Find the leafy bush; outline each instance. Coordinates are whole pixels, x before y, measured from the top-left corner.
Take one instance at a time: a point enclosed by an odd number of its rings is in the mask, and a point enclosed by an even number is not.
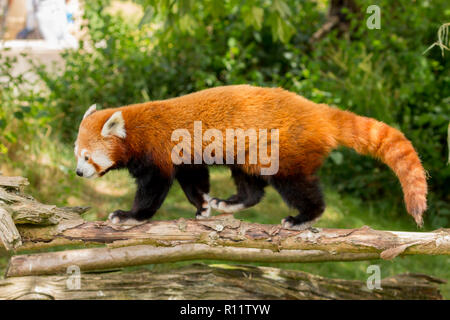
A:
[[[90,39],[81,43],[80,50],[64,53],[66,65],[62,75],[56,76],[41,68],[39,72],[51,91],[50,99],[59,105],[54,111],[64,113],[64,119],[56,124],[63,133],[65,140],[73,139],[75,127],[86,107],[96,101],[104,107],[116,106],[153,99],[162,99],[214,86],[235,83],[251,83],[261,85],[277,85],[285,71],[289,69],[288,61],[285,57],[285,46],[276,39],[288,40],[287,31],[292,22],[280,18],[287,15],[293,18],[295,13],[300,10],[300,5],[295,1],[289,1],[290,7],[283,1],[250,1],[241,6],[241,11],[237,10],[240,5],[239,1],[216,1],[209,8],[203,2],[182,1],[173,9],[167,9],[169,1],[151,1],[155,7],[147,5],[148,10],[141,21],[128,22],[121,15],[111,15],[107,9],[108,1],[91,1],[85,3],[85,14],[88,22],[86,26]],[[275,22],[264,25],[256,3],[268,3],[266,10],[268,19]],[[157,9],[161,13],[149,21],[149,13]],[[187,2],[192,10],[186,11]],[[254,18],[246,11],[253,12]],[[179,18],[174,18],[175,10]],[[305,13],[297,15],[302,17]]]
[[[30,141],[36,134],[36,130],[41,129],[48,129],[48,123],[54,118],[50,118],[47,108],[45,95],[39,87],[28,77],[26,73],[16,74],[12,71],[19,58],[8,54],[9,48],[0,53],[0,130],[2,134],[0,136],[0,155],[12,154],[18,146],[18,142],[22,142],[21,149],[26,145],[26,141]],[[24,53],[23,58],[27,57]]]
[[[340,39],[329,37],[321,44],[333,53],[320,68],[328,73],[314,85],[331,94],[326,102],[344,107],[361,114],[377,118],[401,130],[412,142],[418,152],[429,175],[430,196],[429,201],[433,226],[450,225],[449,199],[450,201],[450,167],[446,165],[447,152],[446,143],[447,126],[450,120],[450,51],[443,57],[438,47],[424,55],[423,53],[436,39],[439,26],[450,18],[450,11],[446,9],[443,2],[433,2],[433,7],[426,2],[412,6],[408,1],[400,1],[399,5],[391,6],[385,1],[379,1],[380,8],[389,7],[389,12],[383,11],[381,31],[361,28],[355,32],[360,35],[359,41]],[[374,161],[360,161],[352,150],[343,151],[345,165],[338,166],[332,163],[326,168],[332,177],[331,182],[339,188],[355,192],[364,197],[372,198],[399,194],[399,185],[393,175]],[[400,202],[402,197],[396,197]]]

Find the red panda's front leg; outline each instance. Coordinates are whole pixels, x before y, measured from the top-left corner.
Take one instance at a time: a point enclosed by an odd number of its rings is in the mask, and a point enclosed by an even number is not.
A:
[[[147,168],[147,170],[142,170],[141,174],[135,176],[137,185],[137,189],[132,209],[130,211],[118,210],[115,211],[109,215],[109,220],[115,224],[132,224],[147,220],[151,218],[161,206],[172,184],[173,177],[167,177],[161,174],[159,170],[152,168]]]

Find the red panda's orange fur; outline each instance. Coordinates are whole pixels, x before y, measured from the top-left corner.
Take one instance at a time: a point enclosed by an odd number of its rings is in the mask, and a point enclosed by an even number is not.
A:
[[[202,121],[203,131],[213,128],[222,131],[224,138],[226,128],[259,129],[279,129],[279,170],[278,175],[287,176],[299,173],[310,176],[319,168],[330,151],[340,145],[348,146],[363,154],[369,154],[380,159],[390,167],[398,177],[402,186],[407,209],[420,226],[422,222],[422,214],[426,209],[427,186],[425,172],[412,145],[401,132],[381,122],[322,104],[317,104],[291,92],[278,88],[263,88],[243,85],[213,88],[171,99],[97,111],[82,121],[78,138],[80,146],[94,143],[99,138],[102,126],[114,112],[121,110],[125,122],[127,150],[118,142],[121,138],[113,137],[111,143],[115,146],[110,156],[115,162],[125,161],[127,157],[137,157],[145,151],[150,151],[154,162],[165,174],[170,175],[174,169],[171,158],[171,151],[176,142],[171,142],[171,135],[174,130],[182,128],[188,129],[193,137],[193,129],[194,121]],[[259,173],[259,166],[246,164],[241,166],[244,171],[252,174]],[[210,142],[204,141],[204,147]]]

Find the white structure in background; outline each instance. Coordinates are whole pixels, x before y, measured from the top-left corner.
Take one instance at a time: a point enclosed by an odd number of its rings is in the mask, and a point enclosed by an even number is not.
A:
[[[29,23],[33,30],[37,26],[41,34],[50,47],[59,48],[78,48],[78,40],[69,32],[68,9],[64,0],[27,0],[27,20],[26,24],[28,29]],[[75,7],[71,4],[71,10]]]
[[[3,57],[15,57],[17,60],[12,71],[13,77],[21,74],[32,83],[40,78],[33,72],[26,72],[30,70],[30,60],[35,63],[45,65],[49,71],[57,73],[64,71],[64,61],[61,56],[61,52],[66,48],[78,48],[78,39],[81,38],[80,28],[82,16],[82,8],[79,4],[79,0],[46,0],[42,1],[30,0],[5,0],[10,3],[6,17],[6,29],[4,35],[4,40],[0,39],[0,50]],[[8,81],[8,77],[0,75],[0,82]],[[39,85],[33,85],[32,89],[40,89]],[[56,7],[51,4],[57,2]],[[21,53],[26,53],[26,56],[22,56]],[[2,50],[7,47],[9,50]],[[0,0],[1,5],[4,0]],[[42,21],[42,29],[40,25]]]
[[[25,30],[28,31],[34,30],[37,26],[37,24],[35,12],[35,7],[33,3],[35,1],[31,0],[26,0],[26,15],[25,26]]]

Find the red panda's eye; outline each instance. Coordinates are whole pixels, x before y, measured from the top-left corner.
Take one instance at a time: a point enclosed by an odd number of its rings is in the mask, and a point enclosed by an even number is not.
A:
[[[84,159],[86,160],[84,161],[86,161],[90,160],[89,159],[88,155],[87,157],[86,155]]]

